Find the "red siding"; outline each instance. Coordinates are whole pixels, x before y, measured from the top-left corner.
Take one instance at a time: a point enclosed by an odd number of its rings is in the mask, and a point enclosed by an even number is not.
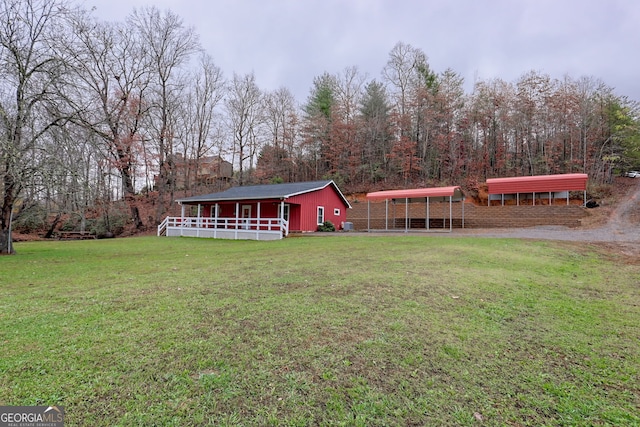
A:
[[[287,201],[300,206],[300,223],[298,229],[289,228],[293,231],[316,231],[318,226],[317,221],[317,207],[320,206],[324,207],[325,221],[331,221],[338,230],[346,219],[346,207],[343,201],[336,192],[333,187],[329,185],[321,190],[291,197]],[[334,209],[339,209],[339,215],[334,214]]]
[[[293,196],[285,200],[284,204],[289,204],[289,231],[317,231],[317,206],[323,206],[325,210],[325,221],[331,221],[338,230],[346,219],[346,211],[347,207],[341,198],[331,185],[320,190]],[[279,218],[280,200],[269,199],[265,200],[243,200],[223,202],[219,202],[219,218],[235,218],[236,202],[240,209],[244,205],[251,205],[251,217],[256,218],[258,214],[258,202],[260,202],[260,218]],[[203,205],[201,216],[210,217],[213,203]],[[340,209],[339,215],[334,214],[335,209]]]
[[[503,178],[487,179],[488,192],[490,194],[539,193],[561,191],[571,191],[586,190],[587,174],[579,174],[546,175],[522,177]]]

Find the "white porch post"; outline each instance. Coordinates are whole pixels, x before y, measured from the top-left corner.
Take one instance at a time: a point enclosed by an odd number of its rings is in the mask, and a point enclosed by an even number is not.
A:
[[[185,216],[185,205],[181,204],[181,217],[184,218]]]
[[[236,202],[236,206],[235,225],[234,237],[237,241],[238,237],[238,228],[240,211],[240,207],[239,202]]]
[[[261,215],[261,202],[259,202],[257,203],[257,207],[256,230],[256,239],[259,240],[260,229]]]
[[[215,211],[214,212],[214,229],[213,234],[215,239],[217,236],[218,220],[219,204],[217,203],[215,203],[214,207],[213,207]]]
[[[367,200],[367,231],[370,232],[370,200]]]
[[[280,224],[281,232],[284,231],[283,236],[288,236],[289,225],[288,224],[288,220],[286,220],[287,223],[285,228],[285,220],[284,216],[285,210],[285,204],[284,200],[281,200],[280,207]],[[291,207],[290,209],[290,216],[291,214]],[[284,226],[284,230],[283,229]]]

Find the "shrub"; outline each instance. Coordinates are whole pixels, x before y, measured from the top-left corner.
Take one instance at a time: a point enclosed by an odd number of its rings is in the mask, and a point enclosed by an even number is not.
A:
[[[98,237],[102,237],[114,235],[119,235],[123,233],[126,225],[130,217],[127,212],[125,207],[122,206],[118,207],[117,206],[111,209],[96,220],[93,230]]]
[[[16,231],[27,234],[39,231],[46,227],[46,219],[47,213],[45,208],[38,204],[31,204],[22,209],[19,213],[13,217],[12,227]]]
[[[335,227],[333,223],[330,221],[325,221],[324,223],[318,226],[318,231],[321,232],[333,232],[335,231]]]

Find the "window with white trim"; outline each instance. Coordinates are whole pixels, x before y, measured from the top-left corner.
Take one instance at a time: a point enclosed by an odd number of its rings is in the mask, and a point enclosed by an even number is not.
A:
[[[334,208],[334,216],[340,216],[341,211],[340,210],[339,208]]]
[[[322,225],[324,222],[324,207],[322,206],[318,206],[317,209],[317,223],[318,225]]]

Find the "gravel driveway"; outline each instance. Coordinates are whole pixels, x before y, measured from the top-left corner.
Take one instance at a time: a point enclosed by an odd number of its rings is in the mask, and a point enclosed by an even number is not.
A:
[[[604,225],[592,228],[572,228],[561,226],[545,226],[511,229],[481,229],[455,230],[455,235],[479,235],[489,237],[527,238],[537,239],[571,241],[598,242],[640,244],[640,178],[629,196],[613,210],[608,220]]]
[[[455,229],[451,232],[421,232],[426,236],[458,237],[463,236],[474,236],[504,238],[515,238],[577,242],[583,242],[590,245],[594,244],[608,251],[624,255],[633,263],[640,262],[640,179],[639,177],[628,194],[610,213],[607,221],[602,225],[593,227],[573,228],[561,226],[544,226],[520,228]],[[371,235],[407,234],[402,232],[383,232],[361,233]],[[420,233],[412,231],[411,234]],[[361,234],[357,232],[353,234]]]

